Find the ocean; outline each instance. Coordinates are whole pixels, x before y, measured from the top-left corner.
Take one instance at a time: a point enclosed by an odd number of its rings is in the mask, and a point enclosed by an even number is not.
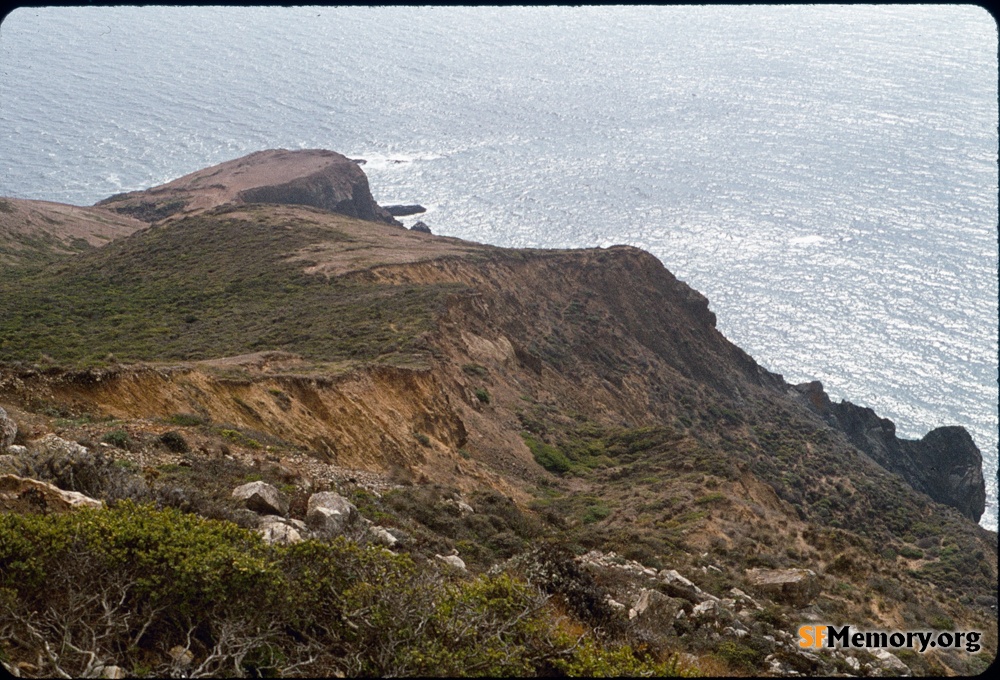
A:
[[[326,148],[368,161],[364,167],[380,204],[419,202],[429,209],[421,218],[436,233],[510,247],[591,247],[625,243],[648,249],[677,276],[708,296],[723,334],[791,383],[820,379],[832,397],[870,407],[896,423],[898,435],[914,439],[943,424],[968,427],[984,455],[989,497],[983,526],[997,526],[998,332],[998,102],[997,26],[987,11],[972,5],[818,6],[478,7],[98,7],[17,9],[0,26],[0,195],[87,205],[115,193],[149,187],[213,164],[266,148]]]

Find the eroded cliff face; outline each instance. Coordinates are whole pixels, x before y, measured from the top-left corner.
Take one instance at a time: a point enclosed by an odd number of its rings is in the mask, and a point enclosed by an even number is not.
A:
[[[607,427],[652,427],[689,420],[692,413],[726,413],[722,426],[744,431],[766,455],[770,445],[738,425],[758,418],[764,401],[788,411],[814,412],[881,467],[902,476],[910,486],[978,521],[986,502],[981,457],[967,432],[959,427],[938,428],[919,441],[899,440],[891,422],[848,402],[832,405],[818,382],[793,388],[730,342],[718,331],[706,298],[675,278],[652,254],[630,247],[568,251],[509,251],[488,247],[461,249],[445,238],[438,257],[429,249],[417,261],[353,268],[337,265],[339,254],[311,252],[307,270],[319,275],[392,288],[456,284],[443,313],[418,344],[425,349],[414,360],[421,367],[360,365],[334,376],[315,369],[307,359],[274,360],[273,353],[165,367],[9,377],[6,386],[25,404],[40,397],[78,410],[123,418],[167,418],[176,413],[203,413],[210,421],[254,429],[294,444],[333,464],[382,472],[405,469],[410,476],[469,478],[511,489],[497,480],[505,475],[536,482],[542,472],[522,438],[528,404],[542,404],[552,413],[575,414]],[[357,241],[349,246],[351,258],[398,259],[376,249],[364,257]],[[220,367],[239,372],[239,377],[223,377]]]
[[[867,454],[883,467],[902,476],[913,488],[926,494],[938,502],[954,507],[967,517],[978,522],[984,512],[986,495],[982,466],[982,456],[967,430],[959,426],[937,427],[918,441],[897,438],[895,425],[891,420],[879,417],[872,409],[855,405],[845,400],[837,404],[832,403],[819,381],[796,385],[791,392],[832,426],[846,434],[852,444]]]

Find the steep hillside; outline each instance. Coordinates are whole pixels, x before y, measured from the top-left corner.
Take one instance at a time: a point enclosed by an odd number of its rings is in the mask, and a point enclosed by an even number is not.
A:
[[[231,187],[208,203],[71,259],[0,271],[0,403],[18,427],[8,467],[116,502],[133,497],[255,527],[258,520],[230,496],[233,485],[252,479],[270,481],[289,495],[286,520],[305,520],[315,492],[334,489],[352,500],[361,516],[393,534],[391,544],[426,568],[454,548],[474,574],[510,573],[547,593],[560,625],[664,659],[681,652],[691,668],[720,674],[866,674],[979,672],[996,651],[997,536],[976,525],[984,500],[980,453],[961,427],[940,428],[918,443],[897,439],[891,424],[848,403],[831,405],[818,384],[793,386],[763,368],[719,332],[706,298],[673,276],[654,256],[631,247],[561,251],[503,249],[418,233],[309,206],[246,202],[245,188]],[[801,622],[850,623],[862,629],[983,631],[982,653],[940,649],[926,652],[802,654],[792,639]],[[52,454],[49,433],[85,447],[92,453]],[[178,190],[209,181],[204,170],[170,184]],[[766,579],[788,579],[776,591]]]

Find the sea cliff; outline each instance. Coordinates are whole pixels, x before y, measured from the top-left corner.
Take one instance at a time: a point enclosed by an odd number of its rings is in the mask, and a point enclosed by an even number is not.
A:
[[[15,429],[3,461],[11,473],[102,499],[113,513],[126,499],[236,523],[276,545],[333,545],[339,533],[358,546],[383,545],[415,572],[440,596],[453,578],[464,588],[498,588],[498,574],[543,595],[536,613],[561,631],[573,630],[622,661],[603,673],[677,670],[782,675],[976,672],[996,647],[996,534],[977,526],[985,501],[981,456],[964,428],[946,425],[913,442],[897,438],[892,423],[848,402],[832,404],[818,383],[791,386],[721,335],[705,297],[677,278],[649,253],[626,246],[575,250],[506,249],[402,229],[373,199],[360,164],[331,151],[276,151],[255,153],[147,190],[111,197],[84,211],[139,225],[109,236],[109,242],[17,259],[0,277],[0,401]],[[894,630],[948,627],[984,631],[987,651],[802,653],[792,634],[804,619]],[[364,640],[393,659],[352,647],[350,626],[322,642],[358,652],[351,664],[316,655],[313,672],[363,674],[450,672],[453,666],[393,656],[392,626]],[[200,647],[164,622],[162,631],[138,645],[164,671],[186,667],[178,658],[211,665],[220,630],[203,630]],[[534,648],[538,658],[484,667],[506,673],[598,672],[565,648]],[[73,668],[69,656],[39,664],[21,638],[0,638],[7,655],[44,673]],[[269,641],[305,667],[314,647],[275,637]],[[134,673],[141,656],[114,658],[115,666]],[[20,223],[2,234],[13,243],[32,230]],[[372,621],[342,612],[360,630]],[[379,591],[376,608],[395,600]]]

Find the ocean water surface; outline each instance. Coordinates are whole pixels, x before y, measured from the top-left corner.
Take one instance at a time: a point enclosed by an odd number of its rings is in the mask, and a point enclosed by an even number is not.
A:
[[[985,456],[989,501],[983,525],[997,527],[997,27],[989,13],[972,5],[879,6],[290,8],[148,7],[20,8],[0,24],[0,195],[87,205],[118,192],[153,186],[207,166],[265,148],[327,148],[362,159],[379,203],[419,202],[431,209],[422,218],[437,233],[510,247],[590,247],[626,243],[652,251],[675,274],[708,296],[722,332],[766,367],[793,382],[821,379],[832,397],[872,407],[911,439],[945,423],[967,426]]]

